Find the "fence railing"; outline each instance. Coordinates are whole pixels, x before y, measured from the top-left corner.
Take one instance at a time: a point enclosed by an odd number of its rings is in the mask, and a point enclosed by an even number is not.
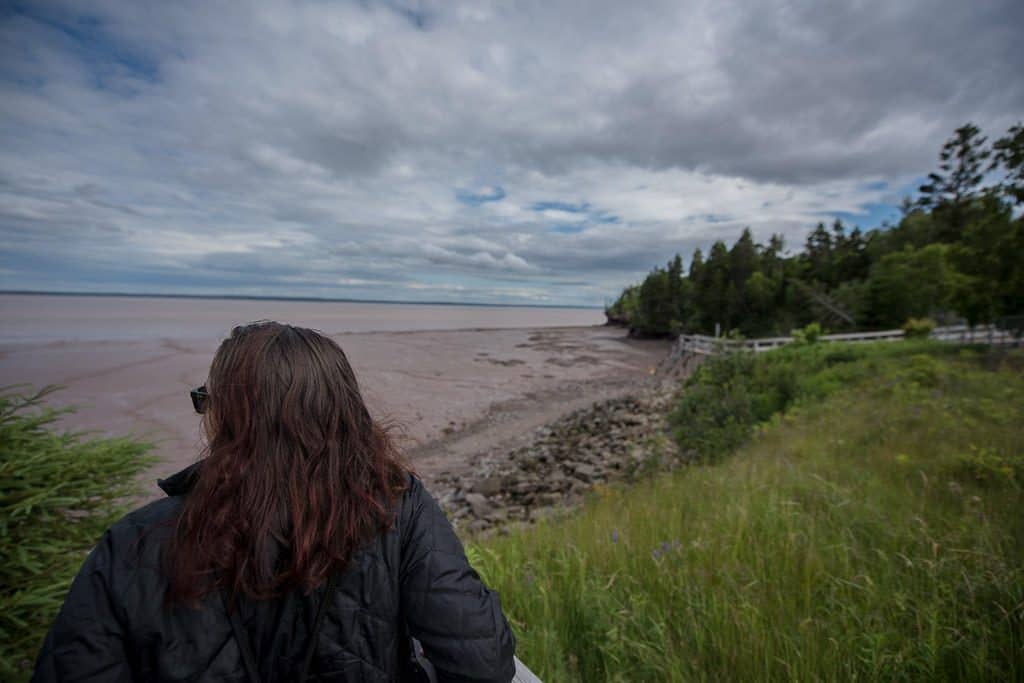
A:
[[[715,354],[725,350],[747,350],[755,352],[761,352],[780,347],[793,342],[793,337],[771,337],[743,340],[738,340],[694,334],[679,336],[675,350],[677,353],[688,352],[702,354]],[[999,345],[1019,343],[1021,339],[1008,330],[1001,329],[993,325],[970,327],[966,325],[936,327],[931,334],[931,338],[942,341]],[[900,329],[871,332],[860,332],[822,335],[817,339],[822,342],[863,342],[896,341],[904,339],[905,335],[904,331]]]

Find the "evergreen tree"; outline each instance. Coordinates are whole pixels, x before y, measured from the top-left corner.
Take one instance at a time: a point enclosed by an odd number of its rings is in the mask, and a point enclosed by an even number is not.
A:
[[[689,279],[694,282],[698,281],[701,276],[701,271],[704,264],[701,250],[698,247],[693,253],[688,273]]]
[[[1024,252],[1024,220],[1014,219],[1009,205],[993,195],[982,199],[979,215],[967,225],[961,240],[950,249],[950,260],[961,276],[953,294],[954,307],[973,325],[993,322],[997,317],[1024,313],[1024,263],[1021,256]]]
[[[995,153],[991,169],[1001,166],[1004,170],[1006,176],[1001,187],[1011,201],[1018,205],[1024,203],[1024,124],[1019,123],[1009,129],[1006,135],[995,142],[993,146]]]
[[[803,259],[806,265],[808,279],[818,282],[828,287],[832,280],[832,237],[823,223],[819,222],[812,232],[806,237]]]
[[[669,262],[667,271],[668,275],[669,296],[672,312],[669,326],[671,334],[679,334],[688,328],[691,316],[690,295],[690,289],[688,281],[683,272],[681,256],[677,253],[671,262]]]
[[[784,237],[780,234],[773,234],[769,240],[768,246],[763,249],[760,261],[761,265],[760,271],[766,276],[773,296],[774,305],[782,307],[785,297],[785,291],[784,287],[786,262],[783,255],[785,246]]]
[[[740,237],[735,243],[729,253],[729,282],[730,290],[727,297],[730,322],[730,329],[737,326],[745,334],[750,333],[753,313],[747,300],[746,287],[748,280],[759,268],[759,250],[753,239],[749,228],[745,228]]]
[[[670,322],[672,318],[672,308],[669,296],[668,274],[663,268],[655,268],[645,279],[641,285],[639,295],[637,317],[632,326],[636,330],[646,335],[667,335],[670,331]]]
[[[673,322],[677,324],[681,324],[682,302],[681,298],[682,284],[682,263],[681,256],[677,253],[672,260],[668,264],[667,270],[668,284],[668,296],[672,310],[670,325]]]
[[[943,311],[947,310],[956,285],[957,275],[950,266],[948,255],[950,247],[944,244],[932,244],[920,250],[907,246],[903,251],[887,254],[873,267],[868,284],[869,314],[868,325],[878,328],[890,328],[899,327],[910,318],[931,317],[940,317]]]
[[[759,263],[758,251],[749,228],[745,228],[729,253],[730,279],[741,292],[748,278],[758,269]]]
[[[954,136],[945,143],[940,154],[939,171],[930,173],[928,182],[920,187],[921,196],[918,201],[919,206],[933,212],[943,220],[939,238],[943,242],[956,242],[967,221],[969,204],[978,196],[981,183],[984,177],[985,163],[992,153],[985,145],[987,138],[981,135],[980,128],[968,122],[956,130]]]
[[[720,239],[713,244],[707,262],[702,270],[702,277],[699,289],[700,298],[698,302],[701,311],[702,326],[704,333],[713,333],[717,324],[726,332],[732,324],[728,288],[730,283],[729,250]]]
[[[847,236],[839,236],[840,242],[836,249],[834,260],[834,270],[835,280],[832,285],[837,287],[842,283],[866,278],[870,265],[870,261],[867,251],[867,245],[859,227],[854,227]],[[841,227],[841,223],[837,220],[836,224]]]
[[[746,282],[744,287],[745,299],[745,307],[744,316],[740,323],[740,330],[746,335],[753,335],[763,330],[771,329],[771,319],[775,302],[776,292],[776,287],[774,282],[762,272],[758,271],[753,273]]]

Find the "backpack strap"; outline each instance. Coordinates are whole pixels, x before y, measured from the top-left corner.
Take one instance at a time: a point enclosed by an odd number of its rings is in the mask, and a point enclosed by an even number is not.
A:
[[[297,679],[298,683],[305,683],[316,648],[319,635],[327,610],[327,604],[331,599],[337,587],[338,579],[338,574],[336,573],[330,576],[325,590],[319,605],[315,620],[314,627],[308,643],[302,667],[299,678]]]
[[[317,610],[312,631],[310,632],[299,675],[296,679],[297,683],[305,683],[316,648],[319,636],[327,611],[327,605],[337,588],[338,580],[338,574],[332,574],[329,579],[325,590]],[[250,640],[237,610],[233,610],[223,590],[221,596],[224,602],[233,633],[238,644],[246,673],[250,683],[261,683],[261,679],[252,648]]]
[[[259,671],[255,661],[249,638],[241,621],[238,610],[232,609],[232,604],[222,590],[221,595],[236,640],[239,648],[245,670],[250,683],[261,683]]]

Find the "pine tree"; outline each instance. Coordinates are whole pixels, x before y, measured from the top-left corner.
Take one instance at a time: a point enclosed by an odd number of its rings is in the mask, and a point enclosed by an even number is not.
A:
[[[804,256],[808,271],[808,277],[828,287],[832,280],[831,270],[833,245],[831,236],[823,223],[819,222],[806,239]]]
[[[987,138],[981,135],[980,128],[968,122],[956,130],[954,136],[945,143],[940,154],[939,172],[929,173],[929,182],[919,187],[921,194],[917,204],[927,210],[931,210],[943,220],[939,236],[942,241],[952,242],[958,239],[967,221],[969,204],[978,196],[979,188],[984,177],[985,163],[992,153],[985,145]]]
[[[696,248],[693,253],[688,273],[689,279],[695,282],[700,279],[700,272],[703,267],[703,257],[700,248]]]
[[[1016,204],[1024,204],[1024,124],[1019,123],[1009,129],[1006,135],[995,142],[993,146],[995,153],[990,170],[1002,166],[1006,176],[1001,187],[1006,195]]]

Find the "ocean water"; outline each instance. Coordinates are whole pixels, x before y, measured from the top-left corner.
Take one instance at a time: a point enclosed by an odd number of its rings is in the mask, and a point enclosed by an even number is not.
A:
[[[46,344],[62,342],[139,341],[155,339],[219,339],[225,337],[235,325],[258,320],[273,320],[315,329],[330,334],[366,332],[580,326],[601,325],[604,321],[603,311],[596,309],[533,307],[264,300],[250,299],[207,299],[155,297],[33,295],[4,294],[0,296],[0,344]]]

